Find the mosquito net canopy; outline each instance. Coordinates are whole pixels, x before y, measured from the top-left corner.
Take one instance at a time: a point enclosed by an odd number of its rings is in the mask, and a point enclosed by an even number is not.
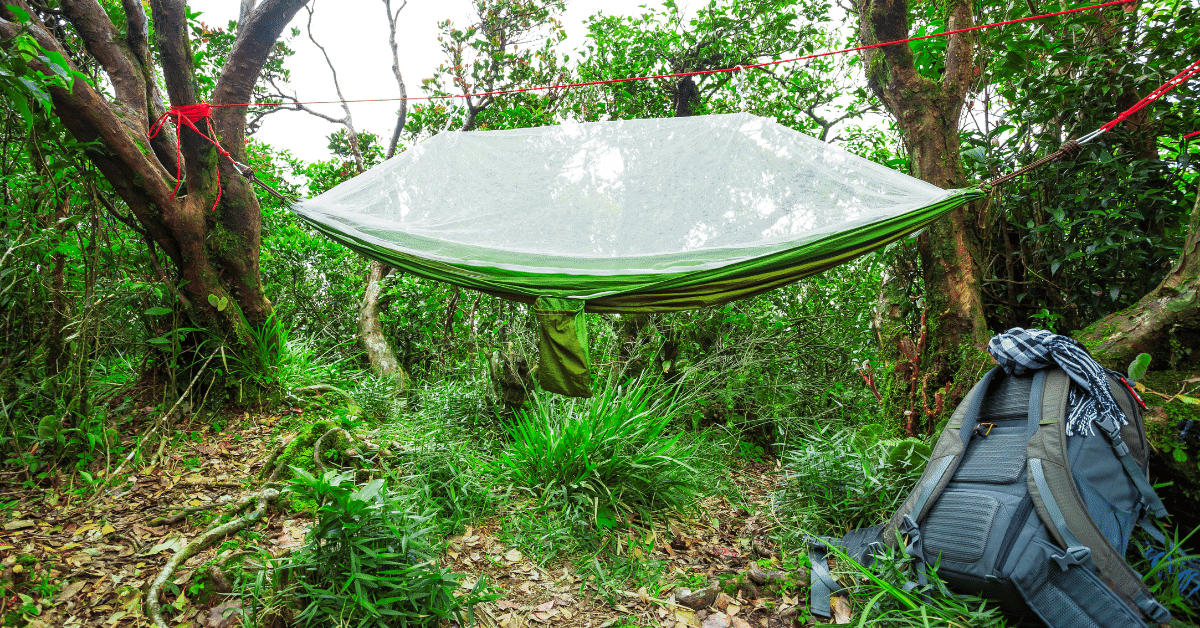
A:
[[[744,113],[693,117],[587,123],[500,131],[441,133],[365,173],[295,207],[295,211],[323,233],[370,258],[414,274],[532,304],[543,325],[538,378],[548,390],[579,395],[588,393],[584,311],[625,313],[674,311],[716,304],[760,293],[834,266],[916,231],[947,211],[983,194],[974,190],[944,190],[853,155],[764,118]]]

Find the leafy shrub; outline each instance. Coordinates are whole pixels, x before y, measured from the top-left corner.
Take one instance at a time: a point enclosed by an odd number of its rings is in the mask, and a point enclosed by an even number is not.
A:
[[[415,503],[404,503],[387,489],[382,478],[356,487],[353,473],[329,472],[318,478],[297,467],[291,490],[317,504],[316,520],[301,551],[283,568],[293,582],[295,600],[301,608],[294,623],[304,626],[436,626],[443,619],[453,619],[461,623],[473,621],[472,606],[485,598],[482,579],[465,597],[455,597],[459,577],[440,568],[432,538],[438,530],[431,514],[418,512]]]
[[[828,424],[796,441],[792,449],[785,453],[785,471],[782,489],[776,494],[776,505],[782,516],[797,524],[789,529],[815,531],[822,535],[838,535],[855,528],[874,525],[889,517],[919,477],[930,454],[929,444],[916,439],[883,439],[881,426],[869,425],[855,430]],[[803,536],[793,531],[787,540],[797,544]]]
[[[670,399],[658,400],[652,387],[644,382],[606,388],[600,395],[584,400],[548,399],[546,395],[535,395],[529,411],[518,411],[507,429],[512,441],[500,455],[499,463],[510,472],[514,484],[539,498],[545,507],[589,512],[594,523],[601,526],[614,525],[624,512],[636,511],[644,517],[653,509],[685,507],[699,494],[701,478],[692,464],[698,457],[698,443],[681,440],[681,434],[667,435],[674,407]]]

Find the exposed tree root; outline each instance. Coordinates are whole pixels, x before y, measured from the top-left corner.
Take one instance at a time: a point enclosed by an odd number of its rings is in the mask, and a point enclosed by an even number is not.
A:
[[[269,476],[269,481],[274,481],[279,473],[281,464],[279,459],[286,448],[287,442],[281,440],[275,447],[271,453],[264,461],[262,469],[260,472],[260,479]]]
[[[313,446],[313,459],[315,466],[323,473],[329,469],[321,460],[321,444],[326,437],[336,432],[341,432],[346,438],[350,442],[350,434],[342,428],[338,427],[332,428],[316,440]]]
[[[295,393],[306,392],[315,392],[319,393],[324,392],[334,392],[339,394],[351,401],[355,399],[347,392],[334,386],[326,384],[316,384],[297,388],[291,391]]]
[[[188,516],[195,513],[213,509],[223,505],[218,503],[212,503],[199,506],[179,508],[174,514],[161,516],[150,521],[149,526],[172,525],[184,520]]]
[[[260,493],[248,495],[234,505],[244,505],[257,498],[257,505],[255,509],[243,517],[238,517],[226,523],[214,526],[196,538],[171,557],[151,585],[147,593],[145,605],[146,613],[152,624],[158,628],[169,628],[163,618],[159,599],[163,586],[172,579],[179,566],[198,553],[226,536],[244,529],[261,518],[270,502],[278,497],[279,491],[274,488],[265,488]]]

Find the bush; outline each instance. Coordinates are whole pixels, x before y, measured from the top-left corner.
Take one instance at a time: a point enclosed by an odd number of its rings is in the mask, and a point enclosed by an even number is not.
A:
[[[432,514],[419,512],[415,504],[404,504],[378,479],[356,487],[352,473],[327,472],[320,478],[294,467],[297,478],[290,488],[302,499],[317,503],[316,522],[308,534],[305,546],[283,568],[285,579],[291,581],[299,611],[294,623],[303,626],[356,626],[379,625],[414,627],[436,626],[443,618],[470,624],[473,604],[484,600],[482,579],[465,597],[456,597],[458,575],[439,568],[433,540],[438,528]]]
[[[803,539],[800,529],[838,536],[852,529],[878,524],[890,516],[919,478],[930,453],[930,445],[917,439],[882,439],[883,427],[875,425],[867,425],[856,430],[830,425],[821,427],[797,441],[792,449],[785,453],[785,470],[782,490],[775,495],[777,508],[782,518],[793,523],[784,541],[798,545]]]
[[[586,512],[595,525],[612,526],[628,512],[637,512],[645,519],[651,510],[685,507],[700,493],[701,474],[691,465],[698,456],[698,443],[681,440],[680,435],[667,436],[674,408],[671,399],[658,400],[653,389],[643,382],[607,388],[602,394],[587,400],[548,399],[546,395],[536,395],[529,411],[519,411],[506,427],[512,441],[500,455],[499,464],[510,472],[513,484],[539,498],[544,507]]]

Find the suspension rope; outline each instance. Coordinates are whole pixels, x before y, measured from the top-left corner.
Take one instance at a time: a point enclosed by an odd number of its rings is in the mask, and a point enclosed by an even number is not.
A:
[[[1135,113],[1161,97],[1177,86],[1200,73],[1200,59],[1197,59],[1180,72],[1112,120],[1091,133],[1076,140],[1071,140],[1062,145],[1057,151],[1019,169],[981,185],[981,189],[988,190],[1014,179],[1030,171],[1068,156],[1074,158],[1081,152],[1082,146],[1114,128]],[[1183,141],[1200,134],[1200,130],[1183,137]]]
[[[725,73],[760,68],[877,48],[948,36],[1092,10],[1134,2],[1139,0],[1113,0],[1107,2],[1066,10],[963,28],[950,31],[919,36],[898,40],[878,43],[747,65],[715,69],[654,75],[615,78],[595,81],[517,88],[467,94],[412,97],[322,101],[213,104],[212,107],[242,107],[259,106],[266,107],[300,105],[359,103],[427,100],[431,101],[455,98],[470,98],[611,84],[635,81],[675,78]]]

